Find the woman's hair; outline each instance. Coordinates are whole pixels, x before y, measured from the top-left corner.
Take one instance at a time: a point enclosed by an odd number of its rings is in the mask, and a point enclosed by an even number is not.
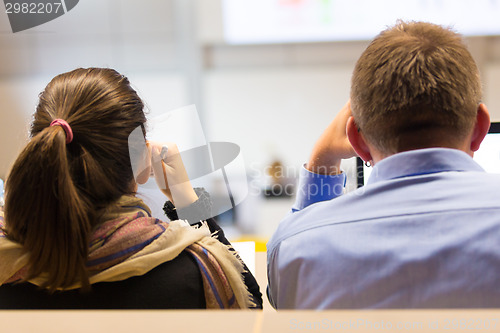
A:
[[[47,273],[46,287],[52,290],[66,287],[76,282],[81,282],[84,288],[88,287],[88,277],[86,269],[90,232],[99,221],[99,211],[126,194],[133,193],[133,176],[128,147],[128,135],[136,128],[143,125],[146,120],[143,110],[143,103],[129,83],[128,79],[112,69],[91,68],[75,70],[56,76],[40,95],[31,130],[31,139],[15,162],[6,183],[5,219],[6,223],[5,232],[9,238],[20,243],[30,253],[28,279]],[[63,119],[68,123],[74,134],[73,140],[66,145],[66,132],[62,126],[49,126],[54,119]]]
[[[478,69],[461,36],[453,31],[434,24],[419,22],[400,22],[384,31],[373,40],[358,60],[353,73],[351,85],[351,107],[354,118],[366,139],[382,152],[390,154],[410,149],[430,147],[437,143],[450,143],[465,138],[473,129],[481,96],[481,84]]]

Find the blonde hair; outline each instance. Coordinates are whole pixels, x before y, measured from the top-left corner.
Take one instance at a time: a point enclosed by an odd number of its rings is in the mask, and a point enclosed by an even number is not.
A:
[[[481,85],[478,69],[461,36],[451,30],[434,24],[419,22],[405,22],[399,21],[396,25],[380,33],[370,44],[356,63],[351,82],[351,106],[354,119],[366,140],[375,146],[380,152],[391,154],[405,150],[430,147],[463,139],[470,133],[474,125],[478,105],[481,98]]]

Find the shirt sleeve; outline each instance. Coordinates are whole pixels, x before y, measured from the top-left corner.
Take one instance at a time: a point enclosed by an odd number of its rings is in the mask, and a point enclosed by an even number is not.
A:
[[[295,204],[292,207],[292,213],[301,210],[310,205],[322,201],[326,201],[337,197],[343,194],[346,180],[346,176],[344,172],[337,175],[323,175],[314,173],[306,169],[304,164],[300,171]]]

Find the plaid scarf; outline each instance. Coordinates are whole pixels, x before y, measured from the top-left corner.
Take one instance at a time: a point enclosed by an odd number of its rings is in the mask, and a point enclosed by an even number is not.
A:
[[[180,253],[185,250],[196,259],[202,277],[207,308],[225,309],[230,308],[246,308],[252,305],[248,291],[242,280],[243,265],[240,260],[223,244],[211,236],[207,224],[199,228],[194,228],[184,221],[163,222],[152,217],[149,209],[139,198],[124,195],[104,216],[105,222],[98,226],[92,235],[89,247],[89,256],[87,265],[90,276],[90,283],[120,281],[130,277],[142,275],[161,264],[173,259]],[[26,276],[28,255],[23,251],[22,246],[9,240],[0,231],[0,284],[18,281]],[[42,275],[29,281],[38,285],[43,285],[44,276]],[[3,214],[0,210],[0,226],[3,226]],[[81,286],[77,283],[68,289],[78,288]]]

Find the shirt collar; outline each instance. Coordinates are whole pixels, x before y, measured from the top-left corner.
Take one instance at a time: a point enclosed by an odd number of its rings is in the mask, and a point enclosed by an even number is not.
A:
[[[484,172],[484,169],[472,159],[469,155],[462,151],[456,149],[444,148],[428,148],[422,149],[407,151],[392,155],[382,160],[376,164],[369,177],[368,184],[384,180],[399,178],[403,177],[427,174],[448,171],[480,171]]]

